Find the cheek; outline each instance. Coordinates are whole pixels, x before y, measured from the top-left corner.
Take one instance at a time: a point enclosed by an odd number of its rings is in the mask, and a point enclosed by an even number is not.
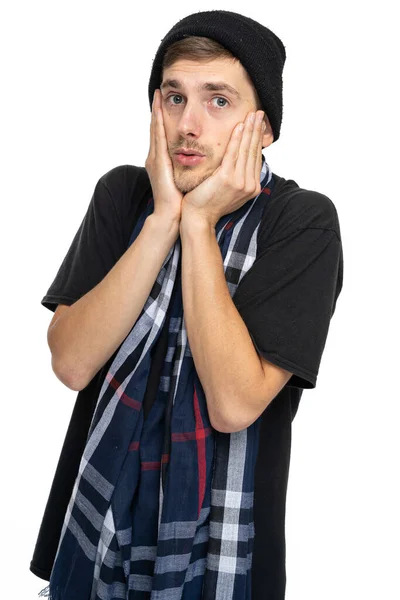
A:
[[[163,118],[164,126],[164,130],[166,138],[167,143],[168,147],[181,141],[181,137],[178,128],[178,124],[174,114],[173,113],[169,114],[167,110],[164,108]]]
[[[162,113],[164,126],[165,130],[171,132],[173,127],[174,120],[172,115],[171,114],[166,108],[162,108]]]
[[[163,120],[165,136],[166,136],[167,145],[171,143],[172,143],[176,136],[176,127],[175,127],[173,122],[166,111],[164,111],[163,114]]]
[[[226,135],[226,132],[224,132],[224,135],[220,136],[218,142],[218,151],[221,157],[225,154],[227,147],[229,143],[229,135]]]

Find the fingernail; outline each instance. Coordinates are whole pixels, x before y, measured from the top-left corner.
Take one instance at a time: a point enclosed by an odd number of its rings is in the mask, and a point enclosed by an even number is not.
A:
[[[257,123],[261,123],[264,117],[264,111],[263,113],[262,111],[257,113]]]
[[[250,115],[250,122],[254,124],[256,115],[254,115],[256,114],[252,112]]]

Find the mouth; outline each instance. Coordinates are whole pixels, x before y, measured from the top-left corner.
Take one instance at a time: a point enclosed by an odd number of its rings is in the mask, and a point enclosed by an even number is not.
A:
[[[175,153],[178,154],[191,155],[204,156],[203,154],[198,151],[194,149],[186,149],[182,147],[181,147],[177,149]]]
[[[195,151],[190,152],[182,149],[179,149],[174,155],[177,162],[183,165],[190,166],[196,165],[200,163],[205,157],[205,156]]]

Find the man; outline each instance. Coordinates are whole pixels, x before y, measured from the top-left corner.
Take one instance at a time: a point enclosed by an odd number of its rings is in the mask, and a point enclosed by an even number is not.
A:
[[[206,11],[183,18],[164,38],[154,60],[148,89],[151,106],[150,146],[145,170],[128,165],[112,169],[99,180],[86,215],[42,304],[55,312],[48,333],[54,371],[62,383],[79,392],[29,569],[51,583],[45,591],[54,600],[112,598],[278,600],[285,595],[285,504],[290,453],[291,426],[304,388],[314,388],[330,322],[342,286],[343,262],[339,223],[334,205],[325,195],[298,187],[297,183],[272,173],[261,151],[279,138],[282,109],[282,72],[286,54],[282,42],[269,29],[242,15],[226,11]]]

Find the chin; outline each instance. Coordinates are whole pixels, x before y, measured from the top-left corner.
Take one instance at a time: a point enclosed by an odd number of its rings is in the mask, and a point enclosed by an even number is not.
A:
[[[191,191],[199,185],[206,179],[209,177],[209,174],[196,174],[190,167],[185,170],[178,172],[174,171],[174,181],[175,185],[179,191],[183,194],[189,193]]]

